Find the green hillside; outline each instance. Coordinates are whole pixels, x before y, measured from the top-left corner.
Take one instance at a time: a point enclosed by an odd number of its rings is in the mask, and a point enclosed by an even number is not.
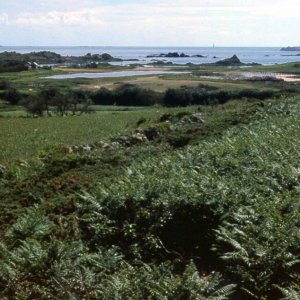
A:
[[[280,101],[252,102],[242,105],[232,101],[221,107],[201,112],[196,107],[153,116],[135,126],[138,130],[130,129],[121,137],[116,135],[104,142],[78,146],[53,146],[41,151],[33,158],[1,166],[0,173],[1,222],[0,295],[2,299],[246,299],[290,299],[299,292],[299,269],[300,250],[299,246],[300,128],[300,97],[291,97]]]

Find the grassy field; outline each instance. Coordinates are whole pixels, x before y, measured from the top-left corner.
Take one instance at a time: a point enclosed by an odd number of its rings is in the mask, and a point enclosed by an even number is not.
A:
[[[163,108],[134,109],[128,111],[108,111],[109,107],[103,107],[95,106],[94,109],[105,109],[105,111],[99,111],[86,115],[76,116],[54,117],[35,118],[17,117],[25,113],[19,110],[2,113],[5,117],[0,118],[0,162],[7,162],[13,159],[21,158],[25,159],[35,154],[37,150],[56,143],[65,144],[82,144],[99,142],[115,135],[125,133],[133,129],[140,118],[154,119],[167,112],[174,112],[192,110],[196,108],[175,108],[171,109]],[[117,109],[115,107],[111,107],[111,110]]]
[[[87,115],[75,116],[34,118],[30,117],[25,117],[25,112],[20,110],[4,112],[0,113],[5,117],[0,118],[0,124],[1,128],[0,137],[0,162],[5,163],[17,159],[27,159],[36,154],[38,150],[53,144],[78,145],[96,143],[102,140],[106,140],[114,136],[128,133],[137,127],[137,122],[143,118],[149,123],[165,114],[175,114],[181,112],[196,112],[201,111],[206,120],[208,126],[205,130],[214,134],[214,130],[220,132],[228,127],[235,122],[240,123],[242,118],[247,119],[246,114],[252,111],[258,104],[246,101],[231,101],[227,104],[213,107],[194,106],[178,108],[154,107],[147,108],[106,106],[93,106],[95,112]]]
[[[282,64],[277,64],[270,66],[260,66],[252,67],[251,70],[254,71],[274,72],[283,73],[287,73],[299,75],[300,73],[300,62],[296,62],[292,63]]]
[[[128,78],[111,80],[95,79],[87,84],[83,84],[80,86],[84,89],[92,90],[96,90],[103,87],[108,89],[113,90],[125,84],[131,84],[135,85],[144,89],[148,89],[153,90],[157,92],[165,92],[169,88],[178,88],[182,86],[196,87],[200,84],[204,84],[210,86],[225,89],[247,89],[258,88],[262,86],[262,84],[255,84],[250,82],[246,82],[236,81],[236,82],[220,80],[212,80],[201,78],[198,76],[188,76],[184,74],[182,75],[178,75],[148,76],[136,77]]]
[[[155,110],[140,112],[99,112],[89,115],[85,115],[73,117],[68,117],[28,118],[0,118],[0,125],[1,129],[0,136],[0,161],[7,161],[16,158],[27,158],[33,154],[39,149],[51,144],[59,143],[72,144],[79,144],[95,142],[128,130],[135,124],[140,117],[155,114]]]

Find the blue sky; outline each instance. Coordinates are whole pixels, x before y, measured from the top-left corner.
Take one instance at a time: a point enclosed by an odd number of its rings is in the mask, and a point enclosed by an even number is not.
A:
[[[275,46],[300,45],[300,0],[164,0],[80,0],[0,0],[0,45],[47,45],[52,46],[71,45],[152,46],[210,46],[214,43],[218,46]]]

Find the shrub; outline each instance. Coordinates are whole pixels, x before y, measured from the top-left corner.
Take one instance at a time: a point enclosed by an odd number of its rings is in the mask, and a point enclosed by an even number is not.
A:
[[[36,95],[33,95],[19,102],[25,108],[28,113],[33,115],[42,116],[45,110],[46,110],[46,106],[43,98],[40,97]]]
[[[91,99],[95,105],[114,105],[115,101],[113,93],[109,90],[105,88],[102,88],[91,94]]]
[[[153,91],[149,90],[142,89],[136,86],[130,85],[126,85],[121,87],[115,91],[114,92],[115,103],[118,105],[125,106],[150,106],[154,104],[155,104],[155,94]]]
[[[191,104],[193,100],[193,97],[190,89],[168,89],[165,94],[163,100],[163,104],[167,106],[187,106]]]
[[[0,60],[0,73],[3,72],[15,72],[26,71],[29,69],[27,65],[23,62],[15,60],[10,60],[8,61],[4,60]]]
[[[105,88],[102,88],[92,94],[91,98],[94,103],[100,105],[114,105],[114,104],[122,106],[149,106],[159,102],[159,98],[158,94],[150,90],[142,89],[133,85],[124,85],[114,91],[111,91]]]
[[[259,90],[249,89],[233,91],[229,91],[203,88],[202,86],[195,88],[189,88],[171,89],[167,90],[163,99],[163,104],[167,106],[187,106],[191,104],[200,105],[212,105],[223,104],[227,102],[232,99],[252,98],[257,99],[263,100],[274,96],[274,91],[270,90]]]
[[[7,101],[11,104],[14,105],[18,104],[19,101],[23,98],[21,93],[19,92],[14,88],[11,88],[7,90],[3,93],[3,99]]]
[[[0,83],[0,90],[5,90],[9,88],[10,86],[9,82],[8,81],[3,79],[3,81],[1,78]]]
[[[191,140],[191,138],[188,134],[184,133],[182,134],[178,133],[180,134],[172,134],[168,135],[166,139],[168,143],[172,146],[176,148],[184,147],[184,146],[188,145]]]

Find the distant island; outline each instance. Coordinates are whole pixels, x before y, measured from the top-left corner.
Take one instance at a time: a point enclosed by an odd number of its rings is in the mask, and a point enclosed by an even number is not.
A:
[[[300,56],[300,53],[296,54],[285,54],[281,56],[284,56],[291,57]]]
[[[300,46],[292,47],[288,46],[290,47],[284,47],[279,50],[281,51],[300,51]]]
[[[15,52],[4,52],[0,53],[0,60],[11,60],[27,62],[29,61],[33,62],[33,61],[39,64],[46,64],[69,63],[75,63],[92,62],[90,61],[97,62],[113,62],[122,61],[124,59],[116,58],[107,53],[99,54],[93,54],[89,53],[83,56],[63,56],[59,54],[49,51],[41,51],[39,52],[33,52],[22,54]]]
[[[96,68],[98,64],[113,62],[134,61],[138,61],[138,59],[128,59],[124,60],[119,58],[114,57],[107,53],[99,54],[93,54],[89,53],[83,56],[63,56],[59,54],[49,51],[32,52],[24,54],[22,54],[15,52],[5,52],[0,53],[0,72],[19,71],[27,70],[32,68],[36,68],[42,65],[69,64],[88,65],[93,68]]]
[[[191,57],[204,58],[207,56],[199,55],[199,54],[191,56],[184,53],[179,54],[178,52],[171,52],[167,53],[156,54],[145,56],[148,58],[164,58],[162,57],[169,58],[186,58]]]

